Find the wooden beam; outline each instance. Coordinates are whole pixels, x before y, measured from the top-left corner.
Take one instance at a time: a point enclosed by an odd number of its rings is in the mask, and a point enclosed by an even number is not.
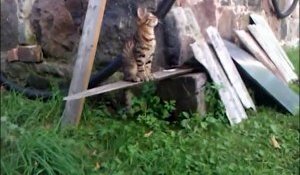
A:
[[[244,109],[242,104],[237,95],[226,76],[221,66],[207,44],[203,37],[199,26],[194,14],[191,9],[187,7],[188,8],[176,8],[176,12],[181,16],[184,22],[181,24],[183,29],[184,27],[187,32],[188,30],[187,35],[193,38],[196,42],[190,45],[192,49],[193,54],[197,61],[203,65],[207,70],[214,83],[215,83],[221,87],[217,90],[225,107],[226,115],[231,125],[239,123],[243,120],[247,118],[247,115]]]
[[[287,83],[287,82],[282,74],[277,68],[274,64],[269,58],[263,50],[258,44],[255,40],[249,33],[244,30],[235,30],[235,33],[241,42],[244,47],[259,61],[267,68],[271,71],[272,71],[275,76],[276,76],[285,83]]]
[[[195,57],[207,70],[211,77],[214,83],[220,87],[218,91],[220,98],[224,105],[226,113],[226,115],[231,125],[237,124],[241,122],[242,120],[247,118],[247,115],[240,100],[239,99],[237,94],[234,90],[232,86],[226,76],[226,75],[218,61],[216,57],[210,49],[207,43],[203,40],[199,40],[192,44],[191,45],[192,49]]]
[[[266,30],[266,28],[264,26],[260,25],[249,25],[248,28],[250,32],[254,37],[256,40],[260,45],[266,52],[269,57],[270,58],[277,68],[282,74],[287,82],[289,82],[298,78],[294,71],[292,69],[286,61],[286,60],[283,59],[280,53],[280,52],[270,37],[270,31]]]
[[[213,46],[215,51],[226,74],[232,85],[239,97],[239,98],[244,106],[244,107],[248,109],[251,108],[254,110],[256,110],[255,106],[244,83],[232,59],[219,33],[215,27],[211,26],[207,28],[207,33]]]
[[[101,29],[102,22],[105,8],[107,0],[89,0],[88,8],[87,11],[84,23],[83,30],[81,38],[79,45],[77,56],[75,64],[73,71],[73,75],[70,86],[69,91],[69,95],[83,91],[87,89],[92,69],[98,41]],[[68,125],[78,125],[81,117],[82,112],[85,99],[84,98],[76,100],[66,102],[64,111],[62,117],[62,127]]]
[[[178,7],[173,9],[173,13],[174,13],[182,19],[180,24],[182,29],[186,30],[185,34],[193,38],[196,42],[190,45],[192,49],[193,54],[197,61],[201,63],[207,70],[214,83],[221,86],[218,90],[221,100],[225,107],[226,115],[231,125],[236,124],[247,118],[247,115],[244,109],[242,104],[230,83],[225,74],[221,66],[217,60],[215,56],[211,51],[202,34],[198,23],[191,8],[187,7],[186,8]]]
[[[84,91],[76,94],[70,95],[64,98],[64,100],[75,100],[99,94],[101,94],[112,91],[123,89],[131,87],[137,86],[143,83],[144,82],[133,82],[123,81],[119,81],[117,82],[108,84],[95,88]],[[164,79],[183,74],[192,72],[193,69],[173,69],[169,70],[166,70],[157,72],[153,74],[155,78],[155,81]]]
[[[262,91],[263,92],[276,101],[281,106],[294,115],[299,114],[299,95],[289,88],[286,84],[281,81],[269,70],[265,67],[260,62],[256,60],[249,54],[231,42],[225,41],[225,45],[233,58],[241,68],[242,71],[247,74],[247,75],[251,81],[256,83],[252,83],[259,87],[260,95]]]
[[[273,43],[271,44],[274,45],[278,51],[278,52],[282,58],[286,61],[292,70],[295,70],[295,68],[294,66],[281,46],[273,31],[266,20],[260,15],[256,14],[251,14],[250,17],[254,22],[256,25],[260,25],[261,26],[266,30],[270,40],[269,39],[269,43]]]

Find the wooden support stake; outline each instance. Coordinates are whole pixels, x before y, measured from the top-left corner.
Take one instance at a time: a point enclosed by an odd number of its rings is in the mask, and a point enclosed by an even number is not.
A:
[[[73,75],[69,90],[69,95],[83,91],[87,89],[92,69],[98,41],[101,29],[102,22],[105,8],[107,0],[89,0],[89,2],[84,24],[83,30],[80,42],[76,60],[75,65],[73,71]],[[82,112],[85,99],[83,98],[78,100],[66,101],[65,108],[62,117],[62,127],[69,125],[78,125],[81,117]]]

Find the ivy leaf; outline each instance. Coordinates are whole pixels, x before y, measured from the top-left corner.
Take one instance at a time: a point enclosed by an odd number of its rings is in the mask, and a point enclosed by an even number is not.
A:
[[[186,129],[191,129],[190,125],[189,124],[189,120],[187,119],[185,119],[181,121],[181,126],[185,128]]]

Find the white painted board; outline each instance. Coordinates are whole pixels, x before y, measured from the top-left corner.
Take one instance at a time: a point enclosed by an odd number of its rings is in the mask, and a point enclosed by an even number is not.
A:
[[[252,20],[253,20],[256,25],[260,25],[265,28],[269,36],[269,42],[273,45],[275,46],[278,51],[278,52],[282,58],[286,61],[292,70],[295,70],[295,68],[292,63],[289,59],[286,53],[282,47],[281,46],[273,31],[266,20],[260,15],[256,14],[251,14],[250,16]]]
[[[251,108],[254,110],[256,110],[254,103],[236,67],[219,33],[215,27],[210,26],[206,30],[210,40],[218,57],[223,68],[230,82],[240,99],[244,107],[248,109]]]
[[[290,81],[295,80],[298,78],[296,74],[291,68],[288,64],[281,56],[278,49],[276,47],[271,40],[269,36],[269,32],[263,26],[259,25],[249,25],[248,28],[250,32],[263,49],[264,49],[269,57],[284,77],[287,82],[292,82]]]
[[[219,95],[224,105],[227,117],[231,125],[237,124],[241,122],[242,120],[247,118],[247,115],[243,107],[243,106],[234,90],[226,76],[221,66],[205,41],[199,41],[199,40],[192,44],[191,45],[195,57],[197,61],[198,61],[206,68],[212,79],[214,83],[221,87],[218,90]]]
[[[244,30],[235,30],[235,33],[238,38],[246,50],[248,50],[254,57],[256,59],[259,61],[274,74],[274,75],[285,83],[287,83],[287,82],[282,74],[277,68],[264,51],[258,44],[255,40],[249,33]]]

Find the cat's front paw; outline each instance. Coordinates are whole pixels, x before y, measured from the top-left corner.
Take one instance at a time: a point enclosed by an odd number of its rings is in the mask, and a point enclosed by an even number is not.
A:
[[[141,80],[139,77],[135,76],[130,76],[132,77],[128,77],[124,78],[125,81],[136,82],[140,82]]]
[[[134,82],[140,82],[142,80],[138,77],[135,77],[131,80]]]
[[[138,74],[138,76],[141,80],[142,81],[149,81],[149,77],[144,73],[142,74]]]
[[[153,74],[151,73],[147,75],[149,76],[148,77],[149,81],[151,81],[155,80],[155,78]]]
[[[144,76],[141,80],[145,82],[148,82],[149,81],[149,77],[148,76]]]

